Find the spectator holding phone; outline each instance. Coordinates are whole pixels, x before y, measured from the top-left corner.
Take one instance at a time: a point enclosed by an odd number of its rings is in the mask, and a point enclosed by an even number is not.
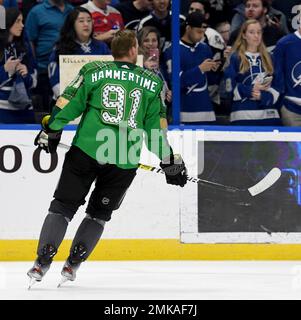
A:
[[[272,6],[274,1],[272,0],[265,0],[265,4],[260,0],[254,1],[245,1],[237,6],[234,10],[236,12],[232,20],[231,25],[231,32],[232,32],[239,28],[243,23],[247,19],[256,18],[261,15],[261,3],[267,10],[265,13],[269,24],[273,24],[278,26],[284,34],[287,34],[289,31],[286,17],[284,13],[276,9]],[[290,6],[293,7],[293,5]]]
[[[159,58],[160,52],[159,48],[160,44],[160,35],[159,31],[155,27],[149,26],[143,28],[139,31],[137,36],[139,48],[139,53],[143,55],[144,59],[144,67],[148,69],[158,69],[159,67]]]
[[[204,38],[205,26],[204,27],[205,20],[204,15],[199,12],[192,12],[187,16],[186,23],[185,32],[180,41],[180,77],[181,99],[181,113],[180,117],[183,124],[202,125],[215,124],[216,118],[209,92],[209,86],[217,84],[219,79],[217,71],[222,62],[213,60],[213,53],[208,45],[200,41]],[[165,58],[169,75],[171,75],[172,57],[172,50],[170,46],[166,52]]]
[[[230,35],[229,45],[233,44],[237,38],[240,32],[240,28],[246,20],[254,19],[260,22],[263,32],[263,40],[269,52],[272,52],[278,40],[288,33],[288,30],[285,22],[286,29],[280,21],[279,15],[271,13],[271,0],[244,0],[244,5],[242,9],[241,15],[234,17],[231,24],[231,37]],[[239,24],[237,20],[238,16],[242,18]]]
[[[231,124],[236,125],[270,125],[274,126],[281,125],[280,117],[275,105],[279,97],[279,93],[271,86],[272,78],[274,70],[272,60],[262,40],[262,28],[260,23],[256,20],[248,20],[243,25],[240,33],[233,47],[233,51],[225,68],[224,72],[226,93],[233,95],[233,100],[230,117]]]
[[[34,67],[34,61],[31,49],[28,43],[23,42],[23,17],[21,12],[16,8],[6,8],[6,30],[0,30],[0,123],[34,123],[34,115],[28,90],[36,86],[36,71]]]
[[[167,82],[168,78],[167,73],[166,75],[166,70],[162,64],[160,58],[161,54],[160,49],[160,34],[157,28],[151,26],[147,26],[142,28],[139,32],[137,36],[139,48],[139,53],[143,55],[143,62],[144,68],[151,70],[155,73],[163,80],[164,86],[162,92],[163,98],[167,106],[167,118],[170,119],[171,115],[171,110],[172,92],[169,88],[169,86]]]
[[[188,14],[195,12],[198,12],[203,15],[204,22],[203,20],[202,26],[205,32],[200,42],[206,43],[210,48],[212,52],[213,56],[213,60],[221,62],[218,72],[220,72],[220,78],[221,76],[221,70],[226,58],[225,53],[227,53],[226,48],[226,44],[223,39],[222,35],[216,30],[211,27],[212,18],[211,11],[212,8],[208,0],[190,0],[190,4]],[[219,90],[219,83],[216,83],[216,85],[211,85],[209,88],[210,97],[214,105],[215,110],[220,114],[220,109],[221,102]],[[185,22],[181,27],[183,34],[186,29]]]

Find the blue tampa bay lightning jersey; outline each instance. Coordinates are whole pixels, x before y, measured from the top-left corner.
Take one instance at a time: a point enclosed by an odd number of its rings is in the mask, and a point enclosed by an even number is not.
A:
[[[212,52],[210,48],[207,44],[199,42],[193,46],[180,41],[180,77],[181,99],[181,122],[190,123],[212,123],[216,121],[216,119],[208,88],[211,85],[218,83],[218,75],[212,72],[204,73],[200,70],[199,66],[205,59],[212,59]],[[166,51],[165,56],[165,60],[167,61],[168,73],[171,74],[171,59],[172,51],[170,46]]]
[[[296,113],[301,114],[301,35],[297,30],[295,33],[288,35],[284,37],[278,42],[273,55],[275,70],[274,86],[277,91],[281,94],[281,104],[285,106],[289,110]]]
[[[21,50],[16,47],[15,43],[9,44],[3,51],[3,56],[0,60],[0,109],[13,110],[20,110],[9,101],[11,93],[14,89],[14,85],[23,82],[28,95],[30,97],[30,89],[35,88],[37,83],[37,77],[36,62],[33,55],[31,48],[27,40],[25,40],[24,49]],[[9,58],[20,59],[22,64],[26,65],[28,71],[27,75],[23,77],[17,72],[11,75],[5,70],[4,66]]]
[[[281,125],[281,123],[278,111],[275,106],[279,96],[276,90],[272,87],[267,91],[261,91],[261,100],[256,100],[252,99],[252,92],[255,81],[263,82],[263,80],[267,74],[264,69],[261,57],[259,53],[251,53],[247,52],[245,53],[250,65],[250,69],[244,73],[240,73],[240,60],[237,54],[233,53],[230,58],[229,64],[224,71],[224,80],[226,92],[232,94],[233,99],[230,118],[231,124],[244,125]]]

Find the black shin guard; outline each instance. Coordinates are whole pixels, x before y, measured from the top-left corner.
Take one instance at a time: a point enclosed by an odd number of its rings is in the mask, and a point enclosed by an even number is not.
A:
[[[40,236],[37,252],[39,261],[43,264],[51,263],[53,258],[57,251],[65,235],[68,225],[68,221],[63,215],[49,212],[49,213],[46,217],[41,231]]]
[[[97,244],[102,234],[104,229],[105,221],[100,220],[91,218],[88,214],[88,216],[84,218],[76,233],[75,237],[73,241],[68,259],[70,263],[75,264],[85,261],[89,256]]]

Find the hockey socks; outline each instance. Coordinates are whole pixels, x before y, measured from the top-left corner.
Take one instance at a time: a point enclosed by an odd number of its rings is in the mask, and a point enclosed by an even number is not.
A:
[[[67,228],[69,222],[67,218],[60,214],[49,212],[45,219],[40,235],[39,243],[37,252],[39,261],[42,264],[50,264],[60,245],[65,235]]]
[[[105,221],[98,219],[93,218],[88,214],[83,220],[79,227],[77,231],[70,250],[70,255],[68,259],[71,264],[75,264],[80,263],[86,260],[89,256],[97,244],[102,234],[104,229]]]

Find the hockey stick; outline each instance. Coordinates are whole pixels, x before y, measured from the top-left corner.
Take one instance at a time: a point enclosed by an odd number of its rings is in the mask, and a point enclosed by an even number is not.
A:
[[[234,193],[237,192],[246,192],[253,197],[263,192],[269,188],[277,182],[281,175],[281,170],[275,167],[261,180],[259,182],[247,189],[242,189],[231,186],[224,185],[219,183],[189,176],[188,177],[188,181],[206,186],[210,186],[215,188],[221,190]],[[148,171],[164,174],[164,171],[160,168],[138,163],[138,168]],[[59,147],[69,150],[70,146],[59,142]]]
[[[251,196],[255,196],[261,193],[269,188],[280,178],[281,174],[281,170],[278,168],[273,168],[263,179],[253,186],[247,189],[242,189],[231,186],[224,185],[219,183],[189,176],[188,177],[188,181],[199,184],[204,185],[210,186],[218,189],[234,193],[235,192],[248,192]],[[161,168],[157,168],[149,165],[139,164],[138,167],[142,169],[158,173],[165,173]]]

